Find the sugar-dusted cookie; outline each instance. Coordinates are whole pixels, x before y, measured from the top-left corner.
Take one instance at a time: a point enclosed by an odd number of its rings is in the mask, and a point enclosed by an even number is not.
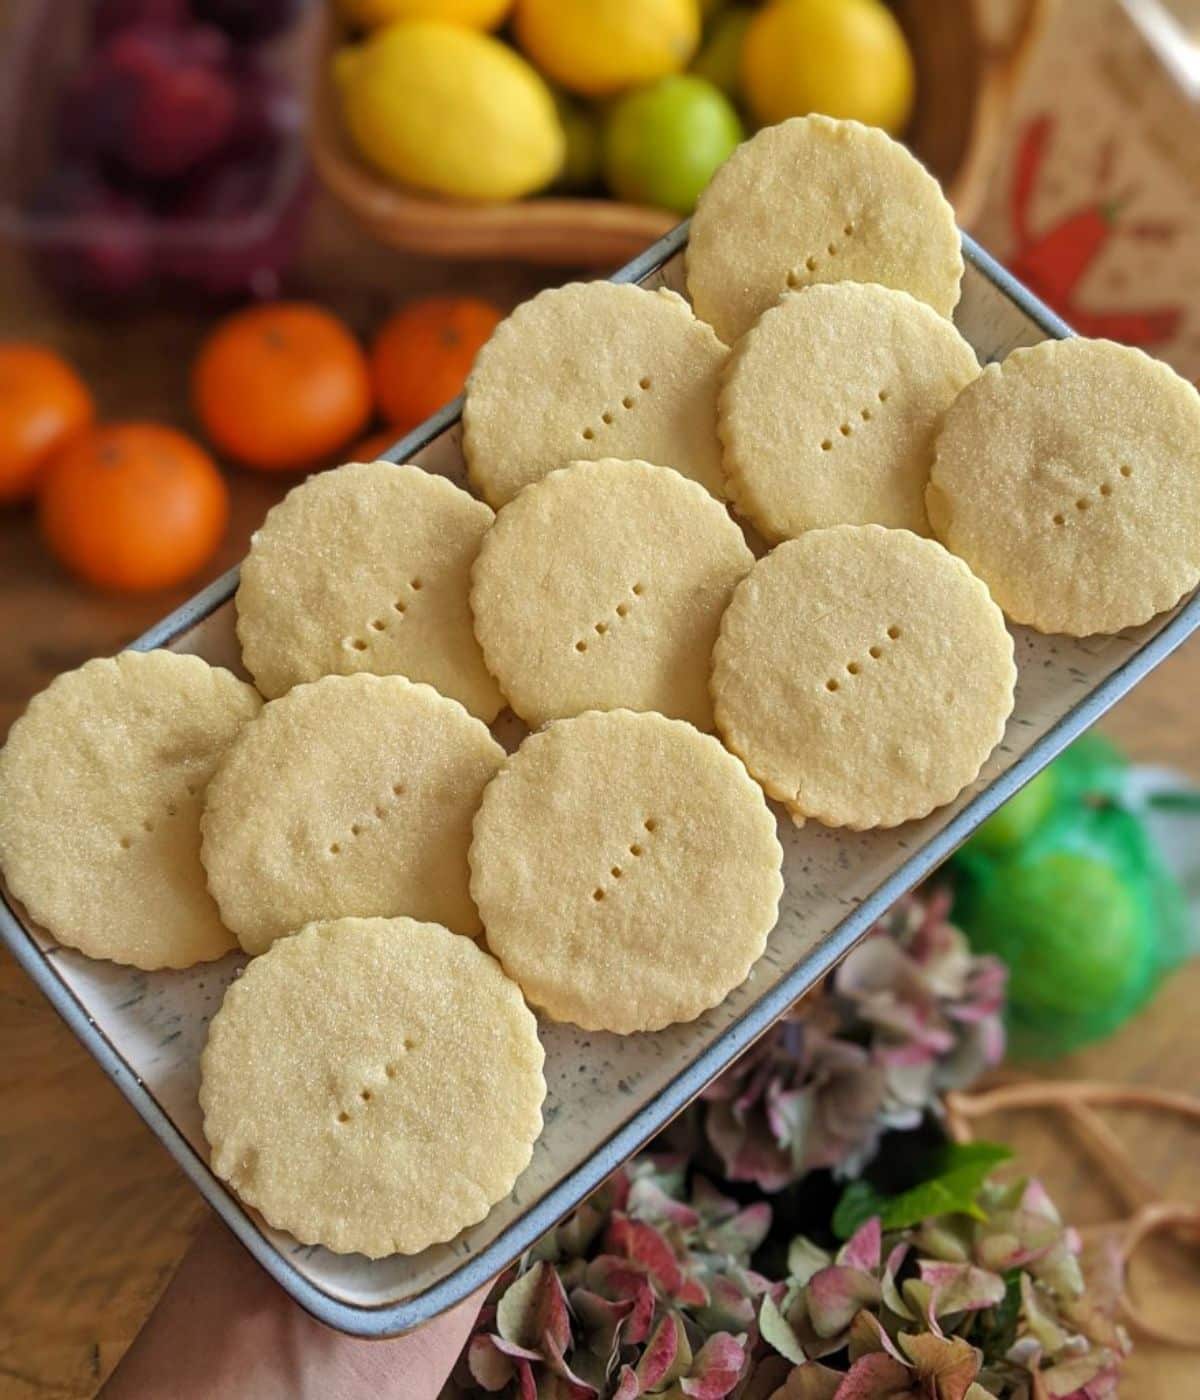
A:
[[[501,511],[485,538],[472,574],[471,604],[485,659],[515,711],[532,726],[591,709],[656,710],[709,730],[713,725],[708,683],[712,646],[734,586],[755,562],[741,532],[724,507],[698,485],[666,467],[639,462],[603,461],[573,463],[528,486]]]
[[[957,303],[964,266],[953,211],[934,179],[905,148],[877,128],[816,115],[797,118],[760,130],[721,166],[700,198],[691,225],[687,257],[688,288],[697,314],[731,346],[785,290],[844,280],[876,283],[906,291],[948,317]]]
[[[463,419],[463,447],[473,484],[495,508],[504,505],[525,485],[576,459],[625,458],[669,464],[719,497],[725,495],[716,425],[716,396],[727,349],[676,293],[602,281],[547,290],[520,306],[499,326],[479,353],[467,382]]]
[[[236,946],[207,890],[200,855],[199,824],[203,791],[234,736],[261,708],[261,699],[249,685],[195,657],[156,650],[94,660],[56,679],[14,724],[0,756],[0,863],[10,890],[56,939],[87,954],[146,969],[177,968],[217,958]]]
[[[739,760],[693,726],[655,714],[617,710],[560,720],[527,738],[485,790],[470,851],[471,888],[485,923],[489,946],[529,999],[556,1020],[622,1033],[657,1029],[698,1016],[740,985],[764,950],[782,892],[781,851],[772,814]]]
[[[265,696],[276,698],[296,684],[330,674],[397,674],[432,685],[490,724],[504,703],[484,664],[472,631],[468,602],[469,572],[482,536],[494,518],[491,509],[444,479],[412,465],[353,463],[308,479],[269,512],[242,566],[237,599],[237,627],[246,667]]]
[[[1045,632],[1083,636],[1139,624],[1173,605],[1200,581],[1200,394],[1167,366],[1136,350],[1110,342],[1072,339],[1015,351],[1001,364],[989,366],[951,407],[939,436],[927,496],[928,516],[938,537],[972,567],[1010,618]]]
[[[737,508],[769,539],[791,538],[814,526],[874,523],[929,534],[924,499],[936,430],[954,397],[980,372],[975,354],[950,321],[910,295],[874,284],[842,281],[787,294],[738,341],[725,372],[718,419],[730,492]]]
[[[756,566],[735,591],[714,652],[712,687],[718,730],[770,794],[785,802],[797,816],[856,829],[895,826],[951,801],[974,778],[1001,737],[1012,706],[1016,675],[1011,637],[985,586],[939,544],[907,532],[870,525],[814,530],[779,546]]]
[[[232,745],[206,793],[201,852],[211,892],[246,952],[261,953],[279,938],[318,918],[408,916],[439,922],[459,933],[477,935],[481,926],[468,890],[467,854],[472,820],[483,789],[505,756],[484,725],[454,701],[402,677],[364,674],[307,682],[268,704]]]
[[[288,1230],[303,1243],[377,1257],[418,1252],[481,1220],[526,1167],[542,1123],[544,1057],[534,1017],[495,960],[470,941],[436,925],[407,919],[348,919],[313,923],[253,961],[227,992],[210,1028],[201,1063],[200,1101],[214,1170],[274,1227]]]

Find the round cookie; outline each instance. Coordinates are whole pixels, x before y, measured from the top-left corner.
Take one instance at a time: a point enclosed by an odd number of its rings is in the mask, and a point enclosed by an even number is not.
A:
[[[591,709],[655,710],[711,730],[712,714],[708,688],[710,659],[721,616],[737,582],[755,562],[741,532],[722,504],[671,469],[640,462],[604,461],[572,463],[526,488],[503,509],[485,539],[472,573],[471,605],[484,655],[513,709],[531,726]]]
[[[472,631],[468,602],[469,572],[481,539],[494,518],[491,509],[445,479],[415,466],[357,462],[311,477],[270,511],[242,566],[237,599],[237,628],[245,664],[263,694],[274,699],[295,685],[329,674],[397,674],[432,685],[490,724],[504,703],[485,667]]]
[[[974,778],[1001,737],[1012,706],[1016,675],[1011,637],[985,586],[939,544],[907,532],[870,525],[815,530],[775,548],[736,588],[714,652],[712,687],[718,730],[768,792],[788,804],[796,816],[855,829],[895,826],[951,801]]]
[[[696,312],[730,346],[787,290],[838,281],[872,282],[908,292],[948,317],[958,302],[963,271],[961,244],[952,209],[935,180],[905,148],[878,129],[813,114],[759,130],[720,167],[697,203],[686,253],[688,288]]]
[[[377,1257],[419,1251],[481,1220],[527,1166],[542,1122],[544,1056],[533,1015],[495,960],[470,941],[433,924],[397,919],[348,919],[311,924],[252,962],[230,987],[211,1025],[201,1061],[200,1102],[214,1170],[275,1228],[288,1230],[303,1243]]]
[[[740,762],[711,737],[678,720],[617,709],[561,720],[528,737],[485,790],[470,851],[471,888],[487,929],[489,947],[532,1002],[558,1021],[625,1034],[694,1019],[740,985],[764,950],[782,891],[781,850],[772,813]]]
[[[14,724],[0,755],[0,864],[12,894],[24,903],[30,915],[59,941],[88,955],[146,969],[179,968],[220,957],[236,946],[208,892],[200,856],[199,825],[203,792],[223,754],[243,725],[258,713],[262,700],[248,684],[196,657],[158,650],[93,660],[55,680]]]
[[[600,281],[547,290],[515,309],[480,350],[467,382],[463,414],[463,448],[473,484],[496,509],[511,500],[522,487],[571,461],[616,458],[668,463],[720,498],[725,492],[716,427],[716,397],[727,352],[708,325],[696,319],[687,303],[674,292]]]
[[[483,789],[505,756],[482,723],[430,687],[401,677],[355,676],[333,676],[299,686],[265,706],[259,718],[243,729],[208,788],[202,822],[202,857],[211,891],[227,924],[248,953],[261,953],[279,938],[318,918],[408,916],[439,922],[458,933],[477,935],[481,926],[468,890],[467,854],[473,817]]]
[[[1200,394],[1165,364],[1113,342],[1074,338],[1015,351],[1001,364],[989,366],[951,407],[938,438],[926,503],[935,534],[982,578],[1009,618],[1044,632],[1082,636],[1136,626],[1173,605],[1200,581]]]
[[[794,537],[807,529],[847,523],[874,523],[929,534],[924,502],[935,433],[948,406],[980,370],[974,352],[949,320],[904,292],[866,283],[847,282],[815,286],[783,297],[740,339],[727,364],[717,419],[730,491],[736,506],[770,541]]]

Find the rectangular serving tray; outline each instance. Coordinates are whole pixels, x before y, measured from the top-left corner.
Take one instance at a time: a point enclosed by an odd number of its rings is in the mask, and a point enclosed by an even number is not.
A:
[[[197,1103],[198,1061],[208,1021],[243,959],[237,956],[182,972],[147,973],[87,958],[57,945],[9,898],[0,899],[0,930],[15,956],[209,1202],[257,1259],[306,1310],[333,1327],[370,1338],[394,1335],[422,1324],[491,1279],[653,1136],[823,975],[897,899],[941,863],[978,825],[1173,650],[1200,624],[1200,596],[1194,595],[1171,612],[1119,636],[1072,640],[1014,629],[1019,672],[1016,704],[1005,737],[975,783],[950,807],[900,829],[862,833],[795,826],[781,814],[785,885],[778,925],[750,978],[718,1007],[692,1023],[625,1038],[542,1022],[548,1088],[544,1131],[512,1195],[448,1245],[377,1261],[302,1246],[243,1206],[211,1171]],[[1000,359],[1013,348],[1071,332],[968,238],[963,238],[967,269],[956,323],[984,361]],[[232,624],[236,571],[228,573],[133,644],[192,652],[242,673]],[[466,485],[461,452],[460,403],[455,402],[393,448],[388,458],[413,461]],[[615,280],[684,290],[683,263],[688,226],[682,225],[617,274]]]

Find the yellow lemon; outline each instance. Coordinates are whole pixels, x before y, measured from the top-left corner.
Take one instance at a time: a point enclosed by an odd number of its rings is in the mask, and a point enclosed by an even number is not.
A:
[[[541,78],[517,53],[493,38],[468,29],[427,21],[410,21],[376,30],[363,44],[340,51],[334,66],[345,123],[359,153],[386,175],[417,188],[464,199],[503,201],[529,194],[555,179],[564,160],[564,137],[551,92]]]
[[[511,8],[512,0],[339,0],[339,9],[349,23],[362,28],[373,28],[407,19],[429,19],[479,29],[491,30],[498,26]]]
[[[903,129],[911,112],[914,92],[914,67],[908,44],[893,14],[878,0],[775,0],[752,19],[742,45],[741,74],[743,92],[755,117],[764,125],[812,112],[861,121],[895,134]]]
[[[697,0],[517,0],[514,16],[515,33],[520,45],[541,70],[563,87],[586,96],[604,96],[684,69],[700,40],[700,17]]]

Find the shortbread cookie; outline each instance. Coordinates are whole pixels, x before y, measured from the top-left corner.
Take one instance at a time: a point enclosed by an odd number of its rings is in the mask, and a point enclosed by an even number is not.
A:
[[[1163,363],[1113,342],[1069,339],[1015,351],[1001,364],[989,366],[950,409],[939,437],[926,499],[934,532],[982,578],[1009,617],[1043,632],[1085,636],[1140,624],[1173,605],[1200,581],[1200,394]]]
[[[668,468],[640,462],[603,461],[574,463],[525,488],[498,516],[474,564],[471,604],[484,657],[514,710],[532,726],[591,709],[655,710],[710,730],[713,724],[707,680],[720,617],[737,582],[755,562],[741,532],[724,507],[701,488]]]
[[[725,374],[717,418],[730,492],[736,507],[770,540],[790,538],[816,526],[874,523],[929,534],[924,501],[936,430],[954,397],[980,372],[975,354],[950,321],[906,293],[867,283],[841,282],[787,294],[738,341]]]
[[[544,1057],[533,1015],[495,960],[471,942],[435,924],[399,919],[345,919],[309,925],[253,962],[230,988],[211,1025],[201,1064],[200,1100],[214,1170],[274,1227],[288,1230],[301,1242],[369,1256],[415,1253],[483,1219],[526,1167],[542,1123]]]
[[[985,586],[939,544],[907,532],[870,525],[810,531],[759,561],[734,593],[715,649],[712,685],[717,726],[727,743],[771,795],[787,803],[797,816],[856,829],[896,826],[949,802],[974,778],[1001,737],[1012,706],[1016,675],[1011,637]]]
[[[490,724],[503,704],[473,636],[468,600],[469,572],[483,535],[494,518],[491,509],[444,479],[412,465],[353,463],[308,479],[269,512],[242,566],[237,599],[237,627],[246,666],[263,694],[273,699],[299,683],[330,674],[397,674],[432,685]]]
[[[740,985],[764,950],[782,890],[781,851],[772,814],[741,763],[716,741],[681,721],[621,709],[557,721],[526,739],[484,792],[470,853],[471,887],[487,929],[489,946],[531,1001],[558,1020],[619,1033],[653,1030],[698,1016]]]
[[[236,946],[207,890],[200,855],[199,823],[204,789],[235,734],[261,709],[261,699],[249,685],[195,657],[157,650],[94,660],[59,678],[32,700],[25,715],[14,723],[0,757],[0,864],[12,894],[24,903],[31,917],[61,942],[90,955],[145,969],[178,968],[219,957]]]
[[[716,425],[716,398],[726,351],[709,326],[696,319],[685,301],[674,292],[600,281],[547,290],[515,309],[480,350],[468,380],[463,415],[463,447],[473,484],[497,510],[523,487],[575,459],[634,458],[669,464],[719,497],[725,495]]]
[[[482,723],[428,686],[398,676],[329,677],[299,686],[271,703],[239,735],[208,789],[202,823],[202,857],[211,891],[245,951],[260,954],[277,939],[316,919],[405,915],[442,923],[457,933],[476,935],[481,926],[468,890],[467,854],[473,817],[483,789],[505,756]]]
[[[838,281],[872,282],[906,291],[948,317],[958,302],[963,271],[961,244],[952,209],[934,179],[905,148],[877,128],[816,115],[797,118],[760,130],[721,166],[700,198],[691,225],[687,255],[688,288],[697,314],[730,346],[787,290]]]

